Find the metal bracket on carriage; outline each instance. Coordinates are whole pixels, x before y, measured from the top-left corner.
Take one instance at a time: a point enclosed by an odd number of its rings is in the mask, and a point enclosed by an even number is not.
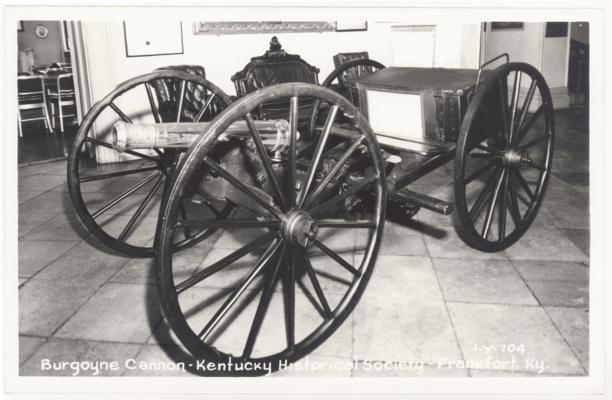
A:
[[[185,123],[127,123],[123,121],[115,122],[112,130],[113,146],[117,151],[122,152],[133,149],[172,148],[187,148],[194,142],[196,138],[208,128],[211,122]],[[255,126],[264,145],[270,152],[281,152],[287,149],[289,145],[289,123],[285,120],[267,120],[261,121],[255,120]],[[242,139],[251,138],[251,134],[245,120],[233,122],[219,137],[217,141],[227,141],[231,138]]]

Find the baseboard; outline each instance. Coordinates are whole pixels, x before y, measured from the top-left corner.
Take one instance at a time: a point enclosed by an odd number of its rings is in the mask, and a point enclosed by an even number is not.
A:
[[[556,87],[550,89],[553,105],[554,110],[569,108],[570,104],[570,99],[569,92],[567,87]]]

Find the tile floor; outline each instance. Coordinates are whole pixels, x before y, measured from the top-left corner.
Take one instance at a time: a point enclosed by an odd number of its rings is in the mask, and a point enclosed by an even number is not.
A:
[[[462,243],[452,227],[452,219],[421,210],[417,217],[419,230],[389,223],[373,277],[360,303],[339,330],[307,359],[325,365],[345,362],[345,369],[289,370],[275,374],[279,376],[329,375],[352,376],[510,376],[588,375],[589,247],[588,126],[570,111],[557,112],[557,135],[553,173],[542,210],[530,231],[515,246],[496,254],[476,252]],[[87,236],[75,216],[65,186],[65,161],[19,167],[19,296],[20,374],[25,375],[67,374],[71,371],[40,371],[41,359],[64,361],[124,359],[153,362],[168,360],[177,351],[158,308],[151,260],[125,258],[100,250]],[[438,195],[451,192],[448,168],[441,168],[414,187]],[[123,367],[106,375],[183,375],[187,372],[131,370]],[[221,234],[213,252],[222,253],[234,245]],[[381,371],[382,361],[392,368]],[[403,368],[408,362],[421,367]]]

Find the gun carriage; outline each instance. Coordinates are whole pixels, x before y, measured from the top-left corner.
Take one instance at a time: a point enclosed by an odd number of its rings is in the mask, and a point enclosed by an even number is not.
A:
[[[387,212],[409,220],[421,208],[447,215],[455,211],[459,236],[470,246],[487,253],[503,250],[520,238],[532,223],[541,204],[551,167],[554,126],[551,95],[542,75],[529,64],[506,62],[495,69],[391,68],[364,57],[341,64],[319,86],[316,69],[297,56],[285,53],[275,39],[266,55],[253,58],[242,71],[232,77],[239,97],[233,100],[204,77],[203,71],[164,69],[126,81],[93,106],[83,122],[70,157],[68,172],[70,193],[79,216],[92,235],[116,251],[132,256],[155,256],[158,291],[164,315],[178,338],[194,357],[218,362],[239,361],[271,362],[278,369],[283,361],[296,361],[322,344],[347,318],[359,300],[372,273],[381,242]],[[454,204],[405,187],[445,164],[452,169]],[[100,199],[96,190],[100,182],[128,176],[134,185],[123,187],[120,194]],[[144,227],[150,241],[131,241],[132,232],[155,202],[157,218]],[[99,154],[111,150],[122,162],[106,164],[92,163],[89,154]],[[134,198],[127,214],[109,212]],[[226,233],[245,239],[238,245],[227,245]],[[349,248],[347,253],[333,247],[338,244]],[[297,310],[309,306],[311,314]],[[132,107],[138,98],[143,107]],[[217,250],[222,239],[225,251]],[[137,110],[129,115],[122,109]]]

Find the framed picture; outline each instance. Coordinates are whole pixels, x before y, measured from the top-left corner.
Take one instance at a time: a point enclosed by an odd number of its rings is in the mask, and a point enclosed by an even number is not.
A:
[[[194,34],[206,34],[210,35],[233,34],[258,33],[270,33],[313,32],[321,32],[332,31],[336,28],[332,22],[320,21],[292,21],[288,22],[280,21],[244,21],[232,22],[198,21],[194,23]]]
[[[182,26],[182,22],[165,22],[162,24],[151,23],[149,20],[145,23],[128,21],[124,21],[123,24],[127,57],[136,57],[181,54],[184,52],[183,43]]]
[[[355,31],[366,31],[367,29],[367,21],[363,22],[355,21],[337,21],[336,24],[336,31],[340,32]]]
[[[522,30],[523,28],[523,22],[491,22],[491,29],[492,31],[497,30]]]

